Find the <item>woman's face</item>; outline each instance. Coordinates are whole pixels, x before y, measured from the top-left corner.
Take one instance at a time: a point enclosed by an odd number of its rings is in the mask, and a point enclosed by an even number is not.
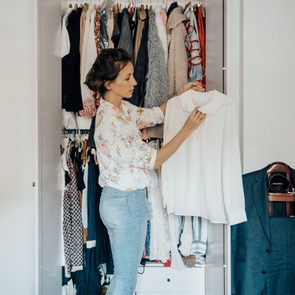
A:
[[[119,73],[116,79],[115,80],[110,82],[107,88],[114,95],[124,98],[131,98],[134,88],[137,84],[136,80],[135,80],[133,75],[134,71],[133,66],[131,62],[128,62],[128,63]]]

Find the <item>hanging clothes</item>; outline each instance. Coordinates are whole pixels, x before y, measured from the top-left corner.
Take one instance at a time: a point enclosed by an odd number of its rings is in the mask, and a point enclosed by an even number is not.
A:
[[[96,213],[95,211],[97,199],[97,194],[98,176],[97,167],[95,163],[94,155],[90,153],[88,164],[88,173],[87,194],[87,203],[88,213],[87,211],[88,219],[87,241],[86,247],[87,245],[87,248],[92,248],[96,246],[96,219],[95,217]]]
[[[68,22],[67,26],[68,34],[70,42],[70,51],[67,55],[62,58],[62,108],[69,112],[77,112],[83,109],[80,82],[80,58],[79,47],[80,25],[80,17],[82,9],[72,10],[68,17],[67,22]]]
[[[107,27],[108,43],[108,48],[114,48],[114,44],[111,38],[113,30],[114,30],[114,12],[112,11],[107,14]]]
[[[94,30],[95,40],[96,50],[97,54],[99,54],[101,50],[101,48],[103,48],[101,44],[101,16],[100,11],[101,10],[97,9],[95,14],[94,23]]]
[[[118,48],[121,48],[126,50],[131,59],[131,61],[134,65],[134,51],[133,46],[132,35],[130,26],[129,21],[130,16],[128,11],[125,7],[122,11],[123,16],[122,23],[120,38],[117,49]]]
[[[168,218],[167,214],[164,209],[163,205],[158,176],[154,170],[149,171],[151,182],[148,188],[148,198],[151,204],[152,210],[152,218],[150,221],[150,247],[149,260],[159,260],[164,262],[170,259],[170,240],[168,226]]]
[[[143,106],[144,104],[144,99],[146,91],[146,80],[145,78],[147,74],[148,68],[148,46],[147,48],[149,24],[148,20],[146,20],[144,25],[144,29],[142,35],[140,46],[138,53],[137,60],[134,71],[134,77],[137,82],[137,84],[134,89],[130,102],[131,103],[137,106]]]
[[[136,29],[135,38],[134,52],[135,56],[135,64],[137,61],[137,57],[141,42],[143,32],[145,23],[145,20],[142,20],[139,18]]]
[[[96,10],[89,8],[86,13],[85,24],[85,30],[83,35],[83,39],[81,57],[81,81],[80,79],[82,97],[83,105],[83,110],[78,113],[83,117],[90,118],[94,116],[96,111],[93,92],[84,84],[87,75],[96,58],[97,54],[96,44],[95,39],[95,24]],[[86,128],[89,129],[91,122],[91,120]]]
[[[189,81],[196,81],[194,80],[202,81],[203,76],[202,61],[200,54],[201,49],[200,44],[197,21],[194,13],[192,9],[188,6],[184,13],[187,17],[190,20],[186,22],[185,25],[187,31],[186,44],[189,56],[189,65],[188,69],[189,77]]]
[[[99,293],[101,289],[101,278],[99,270],[95,268],[95,254],[96,250],[95,248],[87,249],[84,246],[84,266],[83,270],[72,273],[72,279],[75,286],[76,291],[76,295],[94,295],[99,294]]]
[[[119,41],[120,39],[122,24],[123,14],[120,12],[118,12],[114,14],[115,23],[114,28],[111,39],[112,39],[113,45],[114,43],[114,48],[118,48]]]
[[[83,44],[85,28],[86,15],[89,7],[88,4],[84,4],[84,6],[83,6],[80,18],[80,40],[79,45],[80,55],[81,55],[83,48]]]
[[[169,47],[168,56],[168,96],[170,97],[176,94],[179,89],[185,85],[188,81],[188,60],[187,53],[185,45],[185,39],[187,33],[183,22],[187,21],[187,17],[183,13],[182,7],[176,7],[171,13],[168,18],[167,25],[169,30],[168,35],[168,49]]]
[[[205,17],[203,17],[204,13],[204,9],[201,5],[197,7],[194,10],[195,16],[196,14],[198,28],[198,32],[200,43],[200,55],[203,73],[203,77],[202,81],[203,85],[206,85],[206,45],[205,26]]]
[[[100,27],[101,41],[100,45],[101,49],[108,48],[109,48],[109,39],[107,29],[107,15],[106,10],[102,10],[101,14],[100,23]]]
[[[169,17],[173,10],[178,7],[178,3],[176,1],[172,3],[171,3],[167,11],[167,17]]]
[[[146,93],[144,99],[144,107],[152,107],[159,106],[168,99],[168,89],[167,72],[167,68],[165,62],[165,57],[163,48],[159,37],[157,28],[156,23],[156,17],[155,12],[151,11],[149,14],[149,20],[148,43],[148,69],[146,79]]]
[[[70,53],[70,42],[69,35],[67,29],[68,21],[68,17],[72,11],[72,8],[68,8],[65,13],[62,19],[61,32],[61,58],[62,58]],[[58,57],[59,55],[59,50],[57,53]]]
[[[67,166],[69,167],[69,181],[64,192],[63,207],[63,233],[64,245],[66,268],[66,275],[68,275],[72,272],[83,269],[83,258],[82,221],[79,196],[77,185],[77,178],[74,166],[70,158],[67,162]]]
[[[164,53],[164,58],[166,67],[167,67],[168,57],[168,51],[167,34],[166,30],[167,20],[167,16],[165,10],[161,7],[163,6],[157,6],[154,11],[155,13],[155,20],[158,33],[160,40]]]

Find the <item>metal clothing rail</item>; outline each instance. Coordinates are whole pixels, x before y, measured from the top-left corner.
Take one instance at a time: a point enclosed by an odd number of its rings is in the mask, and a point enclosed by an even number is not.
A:
[[[74,4],[81,5],[85,3],[92,4],[97,4],[101,6],[102,7],[108,6],[116,4],[120,4],[127,7],[128,6],[132,6],[149,5],[147,6],[156,5],[161,5],[165,8],[168,8],[172,3],[176,1],[177,0],[115,0],[117,1],[111,0],[90,0],[86,1],[80,0],[69,0],[67,4],[76,5]],[[181,6],[185,6],[190,3],[193,5],[198,5],[198,6],[202,5],[202,1],[198,1],[190,0],[192,1],[182,0],[178,0],[177,3]]]

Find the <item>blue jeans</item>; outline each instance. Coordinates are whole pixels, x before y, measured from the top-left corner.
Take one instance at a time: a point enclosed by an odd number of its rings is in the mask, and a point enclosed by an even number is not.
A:
[[[128,192],[108,187],[104,187],[102,193],[100,204],[100,216],[107,229],[109,234],[114,264],[114,273],[107,295],[133,295],[136,286],[137,276],[137,272],[143,253],[146,235],[147,221],[151,216],[151,208],[148,200],[146,196],[146,189],[142,189]]]

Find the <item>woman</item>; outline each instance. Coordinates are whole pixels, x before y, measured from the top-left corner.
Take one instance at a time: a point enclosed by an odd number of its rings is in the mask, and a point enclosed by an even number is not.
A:
[[[143,252],[146,233],[146,225],[149,218],[150,207],[146,195],[146,188],[149,183],[148,170],[157,168],[175,152],[181,144],[205,119],[205,115],[195,109],[177,135],[167,144],[158,151],[148,146],[142,139],[140,129],[163,123],[166,107],[166,103],[150,109],[139,108],[122,99],[131,98],[136,82],[133,76],[133,66],[127,53],[122,49],[104,49],[98,56],[87,76],[85,84],[92,90],[98,92],[103,96],[96,114],[95,139],[100,170],[99,184],[103,189],[100,204],[100,214],[109,234],[114,264],[114,275],[107,293],[109,295],[132,295],[136,285],[137,271]],[[190,83],[183,88],[183,92],[190,88],[203,91],[202,87],[197,83]]]

